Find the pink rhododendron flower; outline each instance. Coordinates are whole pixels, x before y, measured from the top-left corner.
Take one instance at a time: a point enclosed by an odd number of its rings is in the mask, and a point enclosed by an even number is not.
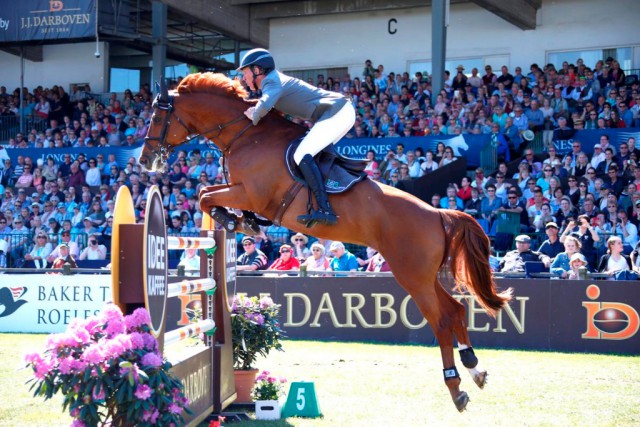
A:
[[[135,393],[134,394],[138,399],[145,400],[149,398],[151,396],[152,392],[151,388],[147,385],[143,384],[139,384],[136,389]]]
[[[261,298],[259,302],[260,306],[261,309],[265,309],[270,307],[274,305],[273,301],[270,297],[266,296],[265,296]]]
[[[163,362],[162,357],[155,353],[148,353],[143,356],[142,361],[142,366],[148,366],[156,368],[157,367],[161,366]]]
[[[86,427],[86,425],[83,421],[76,419],[71,423],[70,427]]]
[[[93,344],[86,348],[82,356],[83,360],[90,364],[98,364],[104,360],[103,349],[99,344]]]
[[[182,412],[182,408],[177,404],[174,402],[175,403],[171,403],[168,408],[171,413],[175,414],[179,414]]]
[[[141,308],[135,310],[132,314],[125,317],[125,322],[126,328],[130,331],[139,328],[144,325],[149,325],[151,322],[150,316],[146,310]]]
[[[135,350],[143,348],[145,343],[142,334],[138,332],[134,332],[129,335],[129,338],[133,349]]]

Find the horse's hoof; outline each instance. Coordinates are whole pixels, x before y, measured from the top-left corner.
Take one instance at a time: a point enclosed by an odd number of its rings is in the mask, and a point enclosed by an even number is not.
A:
[[[229,220],[225,225],[228,232],[233,232],[236,230],[237,224],[235,220]]]
[[[455,399],[453,399],[455,405],[459,412],[463,412],[465,410],[468,403],[470,399],[469,398],[466,392],[463,391]]]
[[[248,218],[244,218],[246,219],[241,223],[242,230],[244,234],[249,235],[258,235],[261,231],[259,227],[254,220]]]
[[[488,375],[487,371],[482,371],[472,377],[477,386],[481,389],[483,389],[487,381],[487,375]]]

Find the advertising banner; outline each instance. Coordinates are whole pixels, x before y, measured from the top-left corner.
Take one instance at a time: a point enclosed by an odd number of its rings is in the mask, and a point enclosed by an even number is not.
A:
[[[95,37],[96,33],[96,0],[32,0],[28,1],[5,1],[0,12],[0,43],[72,39]]]
[[[2,274],[0,278],[0,332],[49,333],[64,332],[72,319],[77,317],[86,318],[99,313],[105,303],[112,300],[110,275],[77,275],[65,276],[58,274],[30,274],[18,275]]]

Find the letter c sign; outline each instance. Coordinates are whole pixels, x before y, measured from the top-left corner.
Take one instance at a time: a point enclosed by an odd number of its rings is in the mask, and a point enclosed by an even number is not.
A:
[[[391,18],[388,22],[388,33],[391,34],[395,34],[397,31],[396,25],[398,21],[394,18]]]

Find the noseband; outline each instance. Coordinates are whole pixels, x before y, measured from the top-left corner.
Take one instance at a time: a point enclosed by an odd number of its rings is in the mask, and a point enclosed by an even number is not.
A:
[[[244,114],[228,122],[216,125],[212,128],[202,132],[198,133],[190,128],[174,111],[173,101],[174,97],[169,95],[167,100],[161,99],[161,94],[158,94],[151,107],[155,110],[161,110],[166,112],[159,137],[151,137],[147,135],[144,139],[144,144],[156,157],[160,157],[163,163],[167,162],[168,158],[177,146],[187,143],[202,136],[206,136],[212,132],[217,131],[217,133],[210,138],[215,138],[219,136],[224,129],[245,119]],[[187,132],[187,137],[176,144],[170,144],[166,142],[166,137],[171,121],[173,115],[178,122]],[[222,153],[229,152],[234,142],[253,125],[250,120],[248,125],[243,128],[229,143]],[[149,142],[158,141],[155,147]]]

